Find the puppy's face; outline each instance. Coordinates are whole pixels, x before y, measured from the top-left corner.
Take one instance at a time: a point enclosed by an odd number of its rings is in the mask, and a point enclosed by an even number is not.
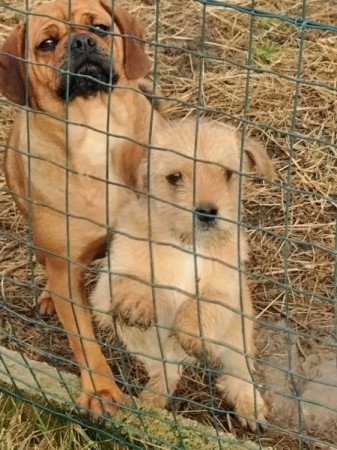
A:
[[[107,91],[109,83],[113,87],[120,79],[124,84],[127,80],[142,77],[149,69],[149,62],[140,41],[130,38],[121,38],[120,33],[143,39],[143,31],[132,16],[117,7],[114,12],[110,9],[111,2],[101,0],[72,0],[70,10],[68,1],[59,0],[53,3],[43,4],[33,10],[26,24],[16,28],[4,44],[3,51],[11,55],[28,60],[29,96],[33,105],[42,110],[49,110],[51,102],[63,102],[67,99],[72,100],[78,97],[90,97],[101,91]],[[0,86],[7,97],[18,103],[24,103],[26,66],[19,60],[3,55],[0,59],[0,78],[4,81]],[[5,84],[6,72],[13,72]]]
[[[165,130],[155,131],[153,146],[173,150],[179,154],[169,151],[152,149],[150,160],[150,180],[148,180],[146,172],[147,165],[145,161],[140,168],[143,189],[149,183],[150,193],[158,199],[151,202],[156,217],[163,223],[163,227],[168,227],[179,241],[189,244],[193,241],[193,231],[199,243],[228,237],[233,224],[238,218],[239,192],[239,176],[236,172],[240,172],[240,136],[234,129],[215,123],[201,122],[198,134],[198,144],[195,156],[197,160],[194,164],[195,131],[195,121],[187,121],[169,126]],[[253,141],[248,140],[247,154],[244,159],[244,172],[247,167],[249,158],[253,161],[263,175],[273,177],[274,171],[271,162],[263,148]]]

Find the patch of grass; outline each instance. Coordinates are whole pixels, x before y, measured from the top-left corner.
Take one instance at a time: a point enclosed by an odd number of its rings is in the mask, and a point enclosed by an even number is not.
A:
[[[278,19],[270,18],[261,18],[257,20],[257,28],[259,31],[263,31],[266,33],[276,33],[279,35],[287,34],[289,35],[296,31],[296,28],[292,25],[288,23]]]
[[[255,63],[255,64],[260,65],[269,65],[275,60],[276,56],[276,46],[274,42],[270,41],[266,41],[261,44],[262,45],[256,46],[253,49],[252,55]]]
[[[25,450],[29,449],[40,450],[110,450],[122,450],[126,448],[106,440],[95,441],[90,438],[82,427],[78,425],[64,421],[42,409],[27,403],[22,403],[4,394],[0,394],[0,446],[1,450]]]

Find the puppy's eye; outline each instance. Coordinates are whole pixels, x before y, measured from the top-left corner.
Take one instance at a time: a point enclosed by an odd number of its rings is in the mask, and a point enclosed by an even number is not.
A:
[[[91,27],[91,29],[95,34],[103,36],[107,34],[110,30],[110,26],[109,26],[102,24],[92,24]]]
[[[167,176],[166,177],[167,181],[171,184],[173,185],[177,185],[181,183],[182,179],[182,174],[179,172],[174,172],[176,173],[172,173]]]
[[[229,169],[224,169],[224,173],[226,181],[228,182],[231,178],[233,174],[233,172]]]
[[[48,51],[52,51],[54,50],[56,46],[58,41],[56,39],[52,38],[48,38],[41,42],[38,47],[39,50],[47,52]]]

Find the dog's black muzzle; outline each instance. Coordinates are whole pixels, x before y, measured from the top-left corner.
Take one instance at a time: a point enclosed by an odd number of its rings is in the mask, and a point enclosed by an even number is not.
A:
[[[100,91],[108,91],[110,82],[112,87],[118,82],[118,76],[112,67],[110,55],[103,54],[99,48],[95,39],[91,36],[85,33],[79,33],[72,36],[69,43],[69,56],[61,69],[67,72],[62,74],[58,92],[58,96],[64,100],[68,99],[71,100],[78,96],[87,97],[95,94]]]
[[[203,205],[198,205],[195,209],[194,213],[197,219],[197,225],[199,230],[205,231],[216,226],[218,221],[218,209],[216,205],[212,204],[201,204]]]

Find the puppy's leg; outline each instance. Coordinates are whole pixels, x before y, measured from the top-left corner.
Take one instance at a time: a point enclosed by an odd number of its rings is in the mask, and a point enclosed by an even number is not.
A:
[[[149,381],[144,388],[140,395],[140,399],[147,403],[160,408],[165,408],[168,402],[168,396],[174,392],[180,379],[181,375],[179,367],[177,364],[162,363],[162,362],[145,358],[143,361],[149,376]]]
[[[130,327],[136,327],[144,331],[154,324],[154,306],[152,296],[152,291],[151,287],[145,284],[126,277],[116,276],[113,279],[113,289],[112,314],[121,322]]]
[[[183,348],[188,354],[193,355],[199,359],[206,359],[206,363],[218,365],[229,374],[220,376],[217,385],[219,389],[234,406],[242,425],[247,426],[253,430],[256,430],[256,420],[266,422],[267,409],[260,393],[254,388],[248,358],[244,355],[254,357],[253,338],[253,326],[250,320],[244,319],[245,326],[244,335],[240,314],[230,310],[223,305],[200,301],[198,308],[197,301],[189,300],[178,311],[175,321],[175,326],[183,331],[176,331],[175,334]],[[212,300],[224,302],[224,295],[209,292],[202,297]],[[199,321],[201,325],[201,339]],[[251,312],[245,311],[247,315]]]
[[[98,415],[115,412],[116,404],[124,402],[124,396],[113,380],[112,374],[99,345],[95,340],[92,323],[91,312],[85,308],[87,304],[82,284],[83,269],[72,264],[68,269],[67,262],[57,258],[48,256],[46,260],[46,267],[48,279],[48,283],[57,314],[67,334],[70,345],[81,371],[82,393],[79,399],[79,406]]]
[[[213,339],[217,333],[216,328],[218,324],[219,311],[216,311],[215,305],[205,303],[197,300],[189,299],[183,303],[177,312],[174,321],[172,334],[176,337],[184,350],[187,354],[200,360],[206,363],[207,360],[217,365],[219,364],[219,349],[209,341],[206,337]]]
[[[225,325],[224,341],[229,347],[221,346],[220,355],[223,366],[227,369],[228,375],[224,375],[220,377],[217,383],[218,390],[222,391],[233,405],[240,416],[239,420],[243,426],[248,427],[254,431],[257,427],[257,421],[263,426],[267,419],[268,409],[264,400],[254,384],[252,377],[254,370],[254,359],[255,351],[253,331],[253,322],[252,318],[254,313],[247,282],[243,277],[242,282],[242,289],[241,293],[242,297],[243,312],[248,318],[243,317],[241,311],[235,312],[229,310],[223,307],[223,324],[229,323],[227,327]],[[239,304],[237,309],[241,310]]]
[[[156,358],[144,357],[139,358],[144,364],[149,376],[149,381],[140,395],[141,400],[160,408],[166,407],[170,395],[173,394],[181,377],[181,366],[176,363],[186,359],[186,354],[182,350],[179,344],[171,336],[162,342],[162,347],[163,355],[161,354],[156,331],[153,331],[152,336],[152,342],[156,341]],[[162,362],[161,359],[164,359],[168,362]]]
[[[232,346],[236,350],[232,350],[223,348],[220,353],[220,357],[228,375],[224,375],[220,376],[217,383],[217,387],[234,406],[240,422],[243,426],[255,431],[257,427],[257,420],[262,426],[266,421],[266,417],[268,413],[267,407],[260,393],[254,385],[251,375],[252,367],[251,361],[248,361],[244,354],[244,349],[242,333],[235,333],[226,336],[225,341],[227,345]],[[249,327],[246,327],[245,333],[248,341],[251,337],[249,331]],[[247,354],[251,357],[254,355],[248,345],[246,348]]]

